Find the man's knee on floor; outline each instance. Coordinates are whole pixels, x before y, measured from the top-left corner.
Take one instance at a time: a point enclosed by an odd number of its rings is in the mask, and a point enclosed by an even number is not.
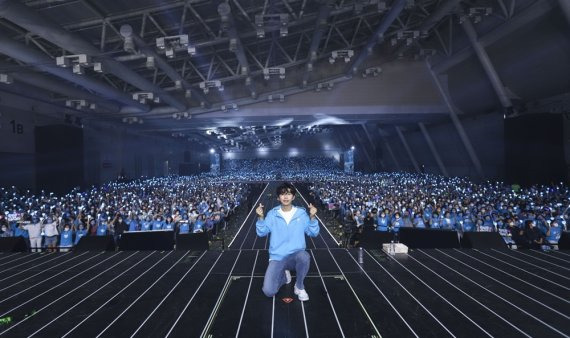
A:
[[[273,297],[277,292],[277,290],[273,290],[269,288],[264,285],[262,288],[263,293],[268,297]]]

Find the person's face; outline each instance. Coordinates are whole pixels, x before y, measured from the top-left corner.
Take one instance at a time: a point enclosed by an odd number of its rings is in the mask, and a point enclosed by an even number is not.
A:
[[[278,196],[278,201],[283,205],[287,205],[285,206],[291,205],[292,201],[296,198],[295,197],[291,192],[287,191],[288,192],[283,193]]]

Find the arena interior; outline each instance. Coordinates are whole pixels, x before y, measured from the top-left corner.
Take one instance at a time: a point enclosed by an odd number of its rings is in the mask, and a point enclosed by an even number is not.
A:
[[[0,0],[0,337],[369,337],[570,337],[570,0]]]

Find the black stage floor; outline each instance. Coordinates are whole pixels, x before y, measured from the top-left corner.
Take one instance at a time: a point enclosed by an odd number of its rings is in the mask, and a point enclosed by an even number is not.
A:
[[[0,254],[0,318],[11,317],[11,324],[0,324],[0,337],[15,337],[279,337],[568,337],[570,333],[570,252],[542,252],[499,250],[413,250],[407,255],[388,256],[378,251],[363,251],[363,263],[359,263],[359,250],[340,249],[324,227],[317,238],[306,240],[313,261],[305,285],[311,300],[303,303],[297,300],[290,285],[285,286],[274,299],[265,297],[261,291],[263,276],[268,260],[267,239],[255,236],[255,220],[251,213],[227,251],[187,252],[176,251],[56,253]],[[268,194],[270,186],[260,200],[265,201],[266,210],[277,201]]]

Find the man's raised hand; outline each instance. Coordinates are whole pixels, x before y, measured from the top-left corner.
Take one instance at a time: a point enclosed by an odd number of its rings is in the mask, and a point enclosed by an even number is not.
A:
[[[309,204],[309,214],[311,219],[313,219],[315,216],[317,212],[317,208],[310,203]]]
[[[263,219],[264,217],[264,208],[263,204],[260,203],[258,207],[256,209],[256,214],[257,214],[259,218]]]

